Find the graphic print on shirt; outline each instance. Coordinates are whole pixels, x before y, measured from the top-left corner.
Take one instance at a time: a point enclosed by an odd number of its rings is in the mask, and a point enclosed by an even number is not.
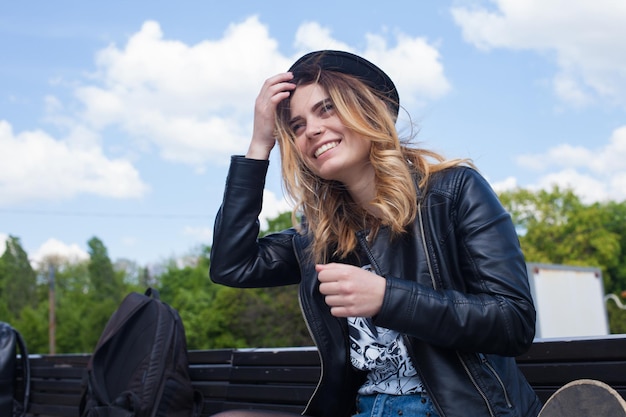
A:
[[[411,361],[401,335],[397,331],[375,326],[370,318],[358,317],[348,317],[351,355],[350,353],[352,365],[357,369],[369,371],[367,380],[358,392],[363,395],[382,393],[396,395],[417,393],[423,390],[421,382]],[[371,266],[367,265],[362,268],[372,272]]]

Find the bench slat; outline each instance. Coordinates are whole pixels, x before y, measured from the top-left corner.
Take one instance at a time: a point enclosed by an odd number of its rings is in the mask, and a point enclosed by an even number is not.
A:
[[[207,382],[191,381],[194,388],[201,392],[205,399],[213,398],[226,399],[227,395],[228,388],[230,384],[226,381],[222,382]]]
[[[202,351],[196,350],[192,350],[188,352],[188,360],[190,365],[199,364],[230,364],[232,357],[234,349],[217,349],[213,350],[208,350]]]
[[[46,404],[55,405],[74,406],[78,406],[80,402],[80,395],[70,394],[48,393],[36,392],[32,392],[30,399],[31,403],[44,405]]]
[[[276,382],[287,383],[302,383],[317,384],[320,374],[320,368],[311,366],[307,367],[263,366],[234,366],[232,369],[230,379],[231,382],[251,382],[262,381],[265,383],[272,383]]]
[[[232,365],[242,365],[283,366],[320,366],[320,360],[317,351],[313,348],[303,348],[305,349],[273,350],[251,350],[233,351]]]
[[[250,384],[231,384],[228,388],[226,400],[230,401],[234,400],[246,402],[271,403],[288,404],[305,404],[314,391],[314,387],[308,386],[304,386],[284,385],[280,386],[274,385]]]
[[[279,411],[299,414],[304,410],[305,405],[268,404],[251,403],[240,402],[227,402],[216,403],[214,402],[206,402],[202,414],[203,417],[208,417],[217,412],[229,410],[256,410]]]
[[[189,370],[190,376],[193,381],[199,380],[204,381],[220,381],[218,380],[229,381],[232,368],[230,365],[221,364],[217,365],[209,364],[211,365],[190,365]]]
[[[563,385],[568,382],[578,379],[595,379],[600,380],[610,385],[615,386],[625,385],[626,373],[626,362],[608,361],[606,362],[552,363],[525,364],[519,367],[528,380],[531,381],[531,385],[537,385],[548,384]]]
[[[29,411],[26,416],[49,417],[77,417],[79,413],[79,409],[78,406],[61,406],[45,404],[45,405],[33,403],[29,407]]]
[[[80,392],[81,390],[82,384],[80,380],[58,380],[48,379],[44,380],[32,379],[31,382],[31,393],[42,392],[53,392],[57,393],[66,392]]]
[[[535,362],[559,362],[582,361],[622,361],[626,360],[626,337],[623,335],[614,335],[601,338],[558,340],[537,340],[526,353],[517,357],[518,363]]]

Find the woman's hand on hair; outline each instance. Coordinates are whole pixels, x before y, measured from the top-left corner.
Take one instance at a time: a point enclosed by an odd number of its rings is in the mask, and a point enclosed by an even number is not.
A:
[[[386,284],[385,278],[358,267],[346,264],[330,263],[315,265],[318,276],[320,292],[325,296],[325,301],[331,309],[331,315],[338,317],[372,317],[379,312],[383,301]]]
[[[275,114],[278,103],[287,98],[295,88],[295,84],[290,82],[293,78],[292,73],[281,73],[270,78],[265,81],[255,102],[253,134],[246,157],[254,159],[268,159],[269,155],[275,144],[274,128]]]

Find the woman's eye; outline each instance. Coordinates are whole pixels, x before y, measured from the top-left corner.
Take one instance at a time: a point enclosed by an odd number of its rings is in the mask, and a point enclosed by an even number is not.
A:
[[[296,135],[299,135],[302,131],[304,128],[304,124],[302,123],[295,123],[289,126],[292,132]]]
[[[320,111],[322,114],[334,112],[334,107],[332,103],[328,102],[321,106]]]

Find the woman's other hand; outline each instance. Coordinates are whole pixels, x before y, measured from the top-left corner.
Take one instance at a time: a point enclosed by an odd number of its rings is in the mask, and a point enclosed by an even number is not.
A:
[[[325,297],[325,301],[331,309],[331,314],[337,317],[372,317],[380,311],[382,304],[386,287],[386,279],[361,268],[346,264],[330,263],[316,265],[320,287],[320,291]]]

